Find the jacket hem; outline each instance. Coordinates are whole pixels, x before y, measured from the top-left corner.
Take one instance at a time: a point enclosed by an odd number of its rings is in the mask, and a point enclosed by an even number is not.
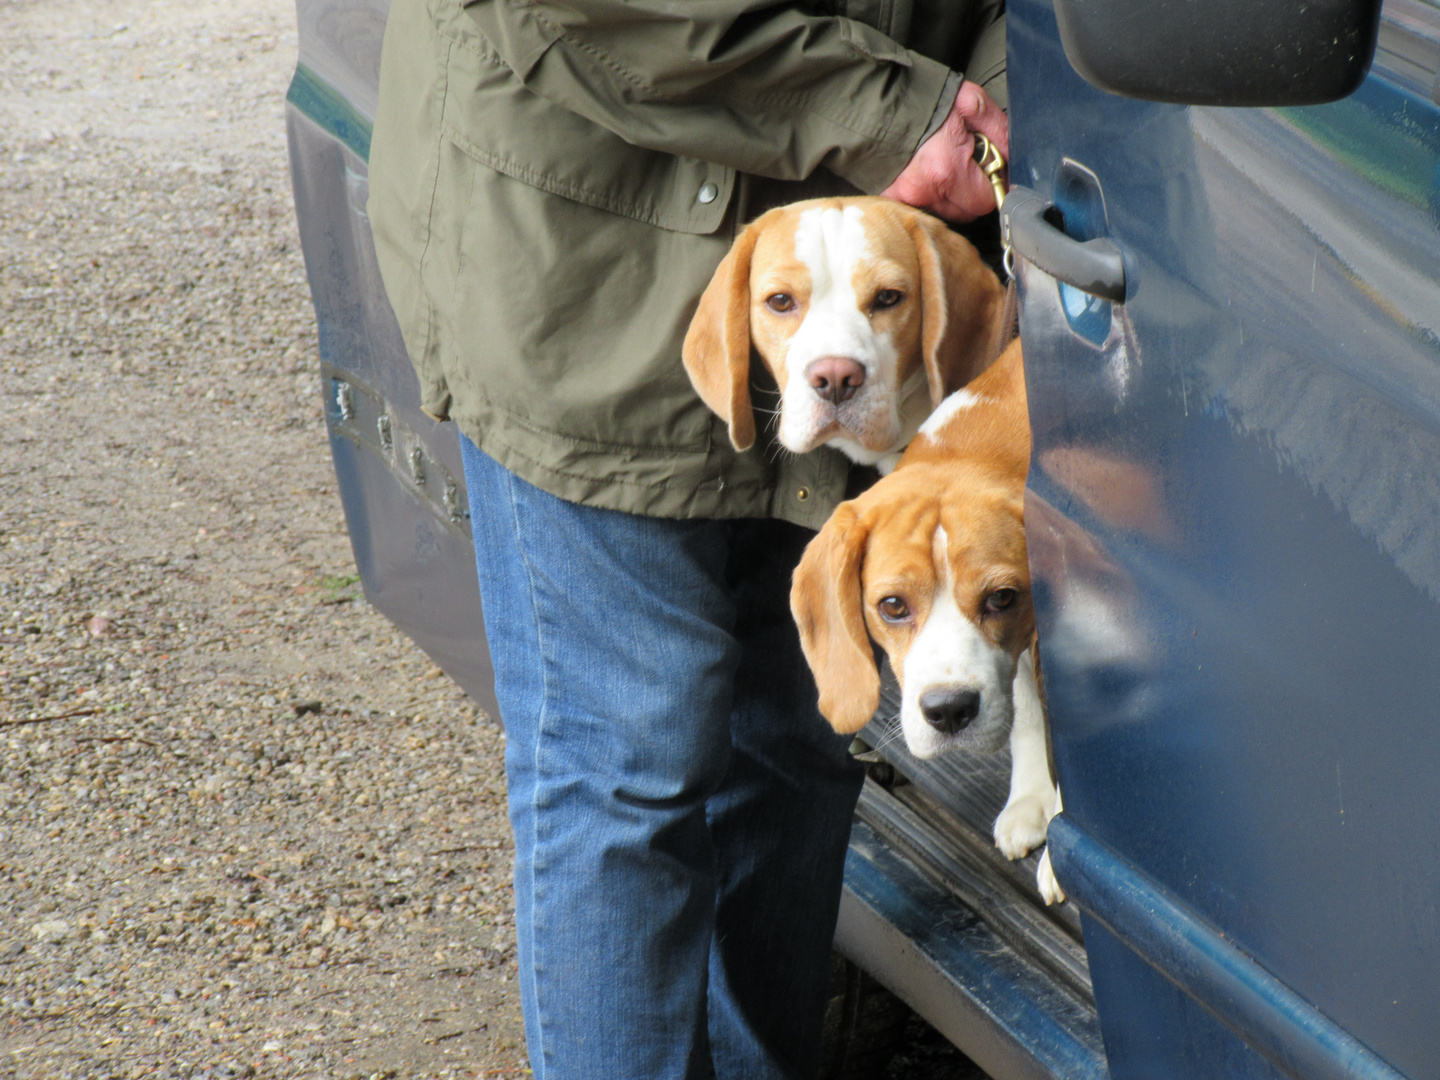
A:
[[[662,476],[643,475],[657,472],[652,461],[645,462],[643,470],[626,468],[629,463],[610,457],[579,457],[568,468],[536,460],[506,438],[504,429],[487,428],[468,420],[457,425],[474,444],[497,462],[527,482],[566,501],[644,516],[677,519],[708,518],[770,518],[771,486],[717,478],[714,463],[702,456],[700,465],[674,460],[665,463]]]

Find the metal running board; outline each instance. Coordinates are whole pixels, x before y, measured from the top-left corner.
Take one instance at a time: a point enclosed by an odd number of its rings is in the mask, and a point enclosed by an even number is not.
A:
[[[994,909],[983,915],[948,887],[968,876],[959,864],[922,866],[907,856],[914,850],[944,855],[947,844],[904,805],[872,781],[867,781],[852,829],[835,948],[893,991],[996,1080],[1109,1080],[1094,1002],[1076,991],[1070,979],[1058,978],[1054,968],[1066,968],[1072,960],[1037,963],[1033,951],[1018,949],[995,929]],[[986,887],[1001,896],[1006,887],[992,881]]]

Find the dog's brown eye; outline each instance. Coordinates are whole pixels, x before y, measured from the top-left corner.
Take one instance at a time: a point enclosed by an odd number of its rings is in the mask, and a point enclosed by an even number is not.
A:
[[[794,309],[796,305],[793,297],[788,294],[778,293],[772,295],[766,299],[765,303],[771,310],[777,313],[785,313]]]
[[[1004,611],[1013,606],[1018,596],[1017,590],[1010,588],[1002,588],[993,592],[986,597],[984,606],[987,612],[996,613]]]
[[[872,303],[872,310],[876,311],[889,309],[897,305],[903,299],[904,294],[898,290],[892,289],[882,289],[876,294]]]
[[[887,596],[879,601],[877,607],[883,619],[889,622],[901,622],[908,618],[910,613],[907,603],[899,596]]]

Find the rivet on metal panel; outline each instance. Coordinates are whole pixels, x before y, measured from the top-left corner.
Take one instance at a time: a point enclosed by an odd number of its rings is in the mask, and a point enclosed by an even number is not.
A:
[[[381,414],[377,421],[377,427],[380,444],[384,451],[388,453],[393,450],[393,438],[392,423],[388,414]]]
[[[424,486],[426,482],[426,475],[423,450],[418,445],[410,449],[409,460],[412,479],[419,486]]]
[[[335,380],[335,404],[341,420],[348,421],[354,416],[353,397],[353,390],[348,384],[339,380]]]
[[[456,484],[452,481],[447,481],[444,490],[442,498],[443,506],[450,520],[456,522],[462,520],[462,515],[460,510],[458,489]]]

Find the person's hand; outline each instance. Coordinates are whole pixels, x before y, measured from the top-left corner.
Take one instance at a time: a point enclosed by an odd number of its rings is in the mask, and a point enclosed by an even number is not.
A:
[[[907,166],[881,195],[933,213],[951,222],[967,222],[996,209],[994,190],[973,158],[975,132],[983,133],[1009,162],[1008,117],[981,87],[969,81],[963,81],[949,115],[938,129],[920,146]]]

